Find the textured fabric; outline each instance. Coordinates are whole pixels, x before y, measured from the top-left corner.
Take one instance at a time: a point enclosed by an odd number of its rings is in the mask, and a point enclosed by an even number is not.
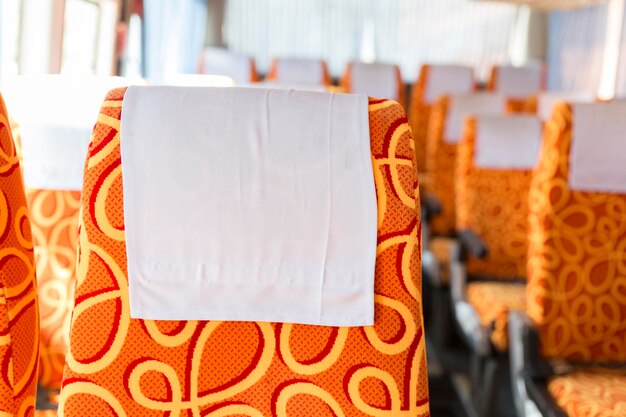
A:
[[[0,97],[0,298],[0,356],[2,365],[0,371],[0,416],[34,416],[38,364],[39,323],[32,236],[22,180],[19,161],[13,141],[4,101]]]
[[[374,274],[377,232],[377,206],[370,148],[368,97],[364,95],[330,94],[278,90],[205,88],[130,87],[125,94],[121,124],[122,177],[125,189],[124,200],[125,232],[131,318],[162,320],[219,320],[280,322],[334,326],[366,326],[374,324]],[[178,216],[181,206],[187,207],[185,216]]]
[[[543,353],[547,356],[589,361],[626,361],[626,268],[624,264],[626,249],[626,195],[571,191],[568,186],[569,160],[573,121],[571,104],[561,104],[556,107],[553,118],[547,123],[539,164],[534,172],[530,192],[528,282],[529,299],[528,312],[540,330]]]
[[[452,257],[451,249],[453,245],[457,244],[455,239],[446,237],[437,236],[429,240],[429,249],[432,253],[437,263],[439,270],[441,282],[446,284],[450,282],[450,264]]]
[[[526,291],[524,285],[506,283],[488,282],[472,282],[467,285],[466,290],[466,296],[468,301],[473,307],[478,315],[482,325],[490,329],[490,339],[494,347],[498,350],[504,352],[508,350],[508,313],[514,311],[521,311],[525,310],[526,304]]]
[[[437,66],[427,65],[423,65],[420,71],[419,77],[413,86],[409,111],[409,116],[415,142],[417,165],[420,171],[425,171],[426,143],[430,113],[433,106],[440,94],[460,93],[473,91],[474,86],[470,83],[465,90],[457,87],[457,91],[451,91],[447,88],[439,88],[434,92],[429,82],[431,74],[437,70]]]
[[[300,84],[307,85],[329,85],[332,83],[326,62],[320,60],[308,59],[273,59],[270,70],[267,75],[266,80],[283,84],[296,85]]]
[[[548,383],[548,389],[558,405],[562,408],[568,417],[621,417],[626,416],[626,372],[600,369],[578,370],[568,375],[553,377]]]
[[[345,73],[341,79],[340,86],[345,92],[350,93],[361,93],[371,95],[373,94],[362,90],[367,89],[366,85],[357,87],[353,85],[352,74],[352,63],[348,65]],[[406,103],[406,99],[405,86],[402,79],[399,67],[395,66],[395,71],[397,75],[397,81],[396,83],[398,90],[395,100],[401,105],[405,107]],[[364,63],[359,65],[365,65]]]
[[[80,203],[81,194],[77,191],[45,190],[26,189],[26,197],[30,212],[36,264],[41,333],[40,340],[40,352],[39,385],[47,389],[58,389],[61,384],[66,351],[69,344],[69,331],[71,312],[73,306],[76,271],[76,257]]]
[[[119,143],[119,121],[124,90],[115,90],[109,94],[99,117],[86,167],[82,223],[79,236],[79,259],[77,293],[59,410],[59,416],[107,415],[113,412],[120,416],[205,415],[290,416],[362,416],[378,414],[416,416],[428,416],[428,395],[425,347],[421,309],[420,234],[416,171],[410,129],[402,109],[392,101],[372,100],[369,107],[372,152],[378,201],[378,241],[375,289],[376,295],[375,326],[359,328],[334,328],[285,324],[244,322],[175,322],[134,320],[129,317]]]
[[[466,271],[470,274],[501,278],[526,277],[528,197],[532,170],[483,169],[476,166],[474,158],[477,128],[477,119],[473,117],[467,120],[465,133],[458,150],[456,172],[456,219],[458,230],[470,229],[483,239],[489,250],[489,255],[483,259],[469,257]]]

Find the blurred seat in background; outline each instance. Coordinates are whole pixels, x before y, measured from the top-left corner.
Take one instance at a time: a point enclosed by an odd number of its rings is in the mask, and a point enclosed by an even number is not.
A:
[[[534,173],[530,190],[529,241],[527,315],[517,314],[511,316],[511,338],[521,347],[513,358],[518,362],[512,366],[518,381],[525,381],[516,388],[518,408],[527,393],[545,415],[566,416],[621,416],[626,412],[626,332],[625,326],[626,308],[624,259],[626,252],[626,145],[622,137],[626,129],[626,102],[615,101],[606,103],[559,103],[547,124],[545,138],[538,166]]]
[[[227,49],[212,47],[208,47],[204,49],[201,58],[201,63],[199,71],[201,74],[216,75],[228,77],[237,85],[246,84],[258,81],[254,59],[248,55],[237,53]]]
[[[11,416],[20,416],[33,415],[35,406],[38,362],[39,329],[36,275],[33,253],[33,244],[28,210],[24,193],[19,160],[13,140],[4,102],[0,96],[0,276],[1,280],[0,297],[0,356],[2,360],[2,369],[0,373],[0,414]]]
[[[512,115],[488,116],[478,115],[467,119],[461,141],[458,146],[455,180],[457,205],[456,224],[459,246],[457,259],[451,259],[451,287],[456,321],[465,341],[472,351],[473,364],[471,382],[474,389],[474,400],[481,415],[501,416],[511,397],[508,361],[508,311],[525,311],[526,299],[525,287],[526,271],[528,200],[532,168],[536,165],[542,137],[542,123],[534,116]]]
[[[330,85],[331,81],[327,65],[323,60],[302,58],[277,58],[272,61],[271,68],[266,78],[266,81],[274,82],[279,84],[290,85]]]
[[[544,69],[541,64],[530,64],[525,66],[497,65],[492,68],[489,80],[488,79],[487,89],[506,96],[509,100],[507,104],[509,111],[516,112],[535,113],[536,109],[532,107],[532,102],[527,100],[545,89],[545,79]]]
[[[474,87],[473,68],[460,65],[445,65],[427,64],[422,66],[419,76],[412,88],[409,116],[415,142],[417,163],[419,172],[426,172],[426,143],[431,109],[441,95],[447,95],[469,93],[473,91]]]
[[[351,62],[347,67],[346,71],[341,80],[341,87],[348,93],[366,94],[372,97],[383,98],[394,100],[404,106],[406,105],[405,86],[402,80],[400,69],[397,65],[380,63],[373,63]]]

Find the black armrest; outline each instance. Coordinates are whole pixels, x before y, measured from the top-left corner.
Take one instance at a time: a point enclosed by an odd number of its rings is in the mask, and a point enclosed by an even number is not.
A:
[[[541,356],[540,338],[538,329],[527,315],[522,314],[523,325],[521,331],[524,367],[523,372],[524,376],[537,380],[545,381],[551,376],[555,375],[556,373],[551,364]]]
[[[422,215],[423,221],[428,222],[433,218],[441,214],[443,210],[440,202],[437,198],[429,194],[425,194],[421,199]]]
[[[461,248],[461,254],[464,259],[466,258],[467,254],[471,254],[474,257],[480,259],[484,258],[488,256],[488,248],[484,241],[475,233],[471,229],[466,229],[458,232],[458,238],[460,242]]]
[[[543,417],[568,417],[564,410],[559,407],[554,398],[550,394],[544,381],[536,381],[531,378],[525,378],[525,383],[528,396],[536,405]]]

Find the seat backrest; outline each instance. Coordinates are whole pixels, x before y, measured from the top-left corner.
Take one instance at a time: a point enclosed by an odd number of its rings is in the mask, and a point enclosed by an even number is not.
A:
[[[542,66],[538,65],[517,66],[507,65],[495,65],[492,69],[488,85],[488,89],[499,93],[511,98],[520,99],[526,98],[536,94],[544,89],[544,79]]]
[[[231,78],[235,84],[246,84],[257,81],[257,78],[254,59],[248,55],[237,53],[223,48],[207,47],[202,53],[200,73],[204,74],[225,76]]]
[[[0,414],[15,416],[34,415],[38,365],[39,327],[39,320],[32,238],[19,161],[14,144],[4,101],[0,97],[0,285],[0,355],[3,363],[0,381]]]
[[[58,389],[61,383],[69,336],[70,315],[73,304],[76,270],[76,256],[83,167],[92,129],[97,117],[102,100],[110,88],[131,83],[121,78],[113,77],[88,77],[83,79],[59,76],[21,77],[11,83],[10,102],[16,105],[14,135],[21,149],[27,202],[29,207],[34,242],[41,324],[39,382],[42,387],[49,389]],[[56,108],[52,115],[45,109]]]
[[[440,202],[442,206],[442,213],[434,217],[432,223],[432,233],[445,235],[454,233],[456,229],[456,209],[454,176],[458,143],[462,136],[462,129],[465,118],[473,114],[504,114],[506,106],[505,100],[502,96],[492,93],[475,93],[463,95],[442,96],[432,109],[426,148],[426,169],[429,174],[428,192],[433,194]]]
[[[346,72],[342,78],[341,84],[345,91],[349,93],[366,94],[373,97],[385,98],[397,101],[403,106],[405,106],[405,87],[402,80],[400,68],[396,65],[380,63],[372,63],[352,62],[347,65]]]
[[[329,327],[255,322],[155,321],[130,318],[120,150],[120,121],[125,89],[110,92],[101,110],[87,161],[79,242],[79,275],[59,413],[67,417],[113,411],[120,415],[146,415],[150,412],[203,415],[212,412],[224,415],[337,415],[366,416],[384,409],[390,414],[428,415],[427,373],[421,307],[421,269],[417,185],[410,130],[403,109],[391,100],[369,100],[369,125],[375,182],[378,198],[378,240],[375,283],[375,325],[370,327]]]
[[[437,98],[445,94],[455,94],[468,93],[474,90],[473,68],[459,65],[434,65],[426,64],[421,67],[419,76],[412,89],[410,108],[410,121],[416,145],[416,155],[418,168],[421,172],[425,170],[425,151],[430,111]]]
[[[267,80],[282,84],[309,85],[331,85],[330,77],[326,63],[322,60],[318,59],[292,58],[278,58],[273,60],[271,69],[267,76]]]
[[[472,275],[494,278],[526,278],[528,198],[532,168],[536,165],[542,134],[541,120],[533,116],[514,116],[476,116],[467,120],[462,140],[459,144],[455,181],[456,189],[457,229],[470,229],[481,237],[489,249],[489,255],[484,259],[469,258],[467,265],[467,272]]]
[[[528,281],[528,313],[539,328],[543,353],[547,356],[586,361],[626,361],[626,269],[624,265],[626,250],[626,157],[626,144],[624,140],[626,103],[614,103],[558,104],[547,126],[539,163],[533,175],[530,193]]]

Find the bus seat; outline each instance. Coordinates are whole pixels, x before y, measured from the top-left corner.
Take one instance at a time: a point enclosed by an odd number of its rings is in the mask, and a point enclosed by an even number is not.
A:
[[[459,258],[451,260],[452,279],[451,286],[455,317],[464,337],[478,363],[484,363],[480,373],[472,376],[474,384],[480,384],[483,390],[481,397],[474,400],[483,412],[492,415],[497,410],[495,374],[507,369],[497,353],[506,353],[508,348],[508,315],[510,311],[524,311],[526,307],[526,289],[524,284],[526,272],[528,198],[532,171],[537,161],[542,135],[542,124],[536,116],[518,115],[477,115],[466,120],[463,136],[458,148],[456,171],[457,227],[461,249]]]
[[[373,97],[385,98],[397,101],[404,107],[406,103],[405,85],[402,80],[400,68],[396,65],[380,63],[372,63],[352,62],[348,64],[345,73],[341,80],[341,87],[348,93],[366,94]]]
[[[247,55],[234,52],[223,48],[211,47],[206,47],[202,53],[200,69],[200,74],[216,75],[229,77],[237,85],[247,84],[258,81],[258,76],[256,71],[255,62],[253,58]]]
[[[317,59],[295,58],[277,58],[273,60],[271,68],[266,78],[267,81],[275,82],[280,84],[293,85],[330,85],[331,81],[327,65],[325,61]]]
[[[621,415],[625,409],[626,400],[623,396],[626,377],[624,366],[626,362],[626,298],[623,293],[626,274],[623,264],[626,242],[626,173],[624,161],[624,140],[626,103],[617,101],[601,103],[559,103],[546,126],[546,133],[539,163],[534,173],[530,190],[529,241],[527,309],[529,318],[514,336],[524,343],[523,363],[518,366],[526,382],[526,391],[542,410],[569,416]],[[591,393],[604,393],[597,397]]]
[[[442,209],[441,214],[433,218],[430,226],[433,235],[452,235],[456,229],[456,203],[454,178],[457,150],[457,145],[461,137],[463,120],[465,116],[476,113],[485,114],[503,114],[505,110],[505,101],[502,96],[490,93],[475,93],[473,94],[446,96],[439,98],[431,113],[426,149],[426,169],[429,174],[429,183],[427,192],[432,195],[441,203]]]
[[[111,88],[131,84],[129,80],[118,77],[72,77],[52,75],[48,76],[26,76],[15,79],[9,88],[11,103],[16,106],[14,133],[22,158],[27,201],[30,212],[37,272],[41,335],[39,381],[41,387],[48,390],[60,389],[69,337],[70,314],[73,304],[76,270],[76,256],[83,167],[93,125],[98,115],[98,110],[103,98]]]
[[[440,96],[446,94],[457,94],[468,93],[474,90],[473,68],[459,65],[435,65],[427,64],[422,66],[417,80],[413,87],[409,112],[411,125],[416,145],[417,166],[423,172],[426,168],[426,157],[425,152],[430,112],[432,107]]]
[[[403,109],[392,101],[370,99],[369,106],[371,148],[378,202],[378,241],[375,285],[376,299],[375,325],[367,327],[329,327],[253,322],[156,321],[130,318],[123,211],[119,128],[125,90],[119,89],[109,93],[101,109],[87,161],[79,242],[79,272],[70,341],[58,414],[66,417],[114,413],[118,415],[205,414],[266,416],[275,415],[304,416],[324,416],[337,415],[364,416],[383,411],[392,415],[408,414],[423,417],[429,414],[426,360],[421,308],[420,244],[417,181],[411,133]]]
[[[507,104],[507,108],[509,112],[518,113],[535,113],[536,109],[533,106],[534,102],[528,99],[545,89],[545,79],[544,68],[540,65],[527,65],[523,66],[501,65],[495,65],[492,68],[487,85],[488,90],[494,91],[504,95],[510,98]]]
[[[0,302],[2,317],[0,321],[0,355],[3,364],[0,381],[0,414],[12,416],[26,416],[34,415],[38,365],[39,331],[39,319],[32,235],[19,162],[12,136],[4,100],[0,98],[0,276],[2,283]]]

